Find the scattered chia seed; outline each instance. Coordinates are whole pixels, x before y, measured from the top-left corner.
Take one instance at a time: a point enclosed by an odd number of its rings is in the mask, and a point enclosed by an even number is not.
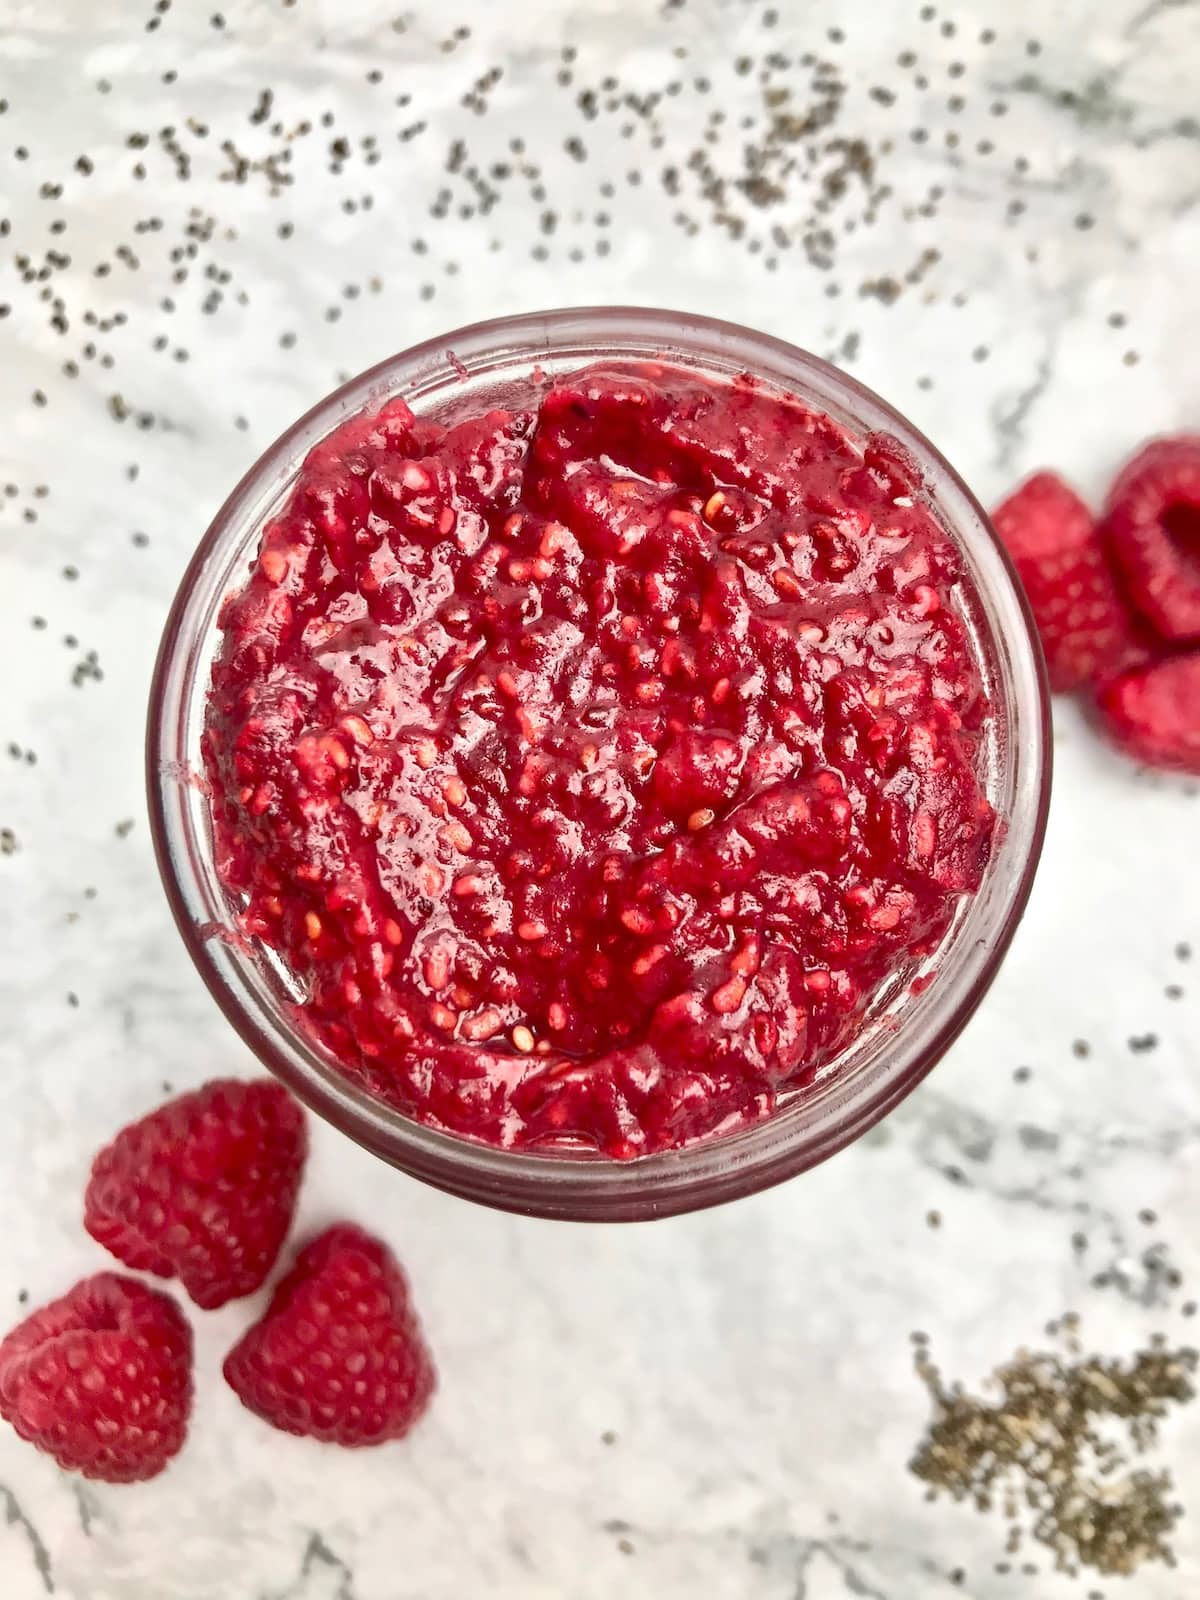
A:
[[[1072,1574],[1089,1567],[1106,1575],[1130,1575],[1149,1561],[1173,1562],[1169,1539],[1181,1511],[1173,1502],[1170,1473],[1146,1471],[1135,1460],[1157,1443],[1158,1426],[1170,1407],[1193,1399],[1197,1353],[1188,1347],[1169,1351],[1160,1335],[1128,1362],[1082,1355],[1077,1319],[1069,1315],[1047,1330],[1066,1347],[1060,1354],[1021,1350],[994,1372],[988,1386],[999,1391],[999,1399],[976,1399],[956,1384],[947,1388],[930,1357],[924,1336],[915,1339],[915,1369],[930,1395],[934,1413],[927,1433],[910,1462],[910,1470],[928,1485],[930,1499],[944,1493],[985,1513],[999,1506],[1011,1523],[1005,1553],[1014,1555],[1026,1536],[1052,1551],[1056,1569]]]
[[[74,687],[81,687],[89,681],[98,682],[102,681],[104,674],[99,665],[97,651],[89,650],[80,661],[75,664],[72,671],[71,680]]]

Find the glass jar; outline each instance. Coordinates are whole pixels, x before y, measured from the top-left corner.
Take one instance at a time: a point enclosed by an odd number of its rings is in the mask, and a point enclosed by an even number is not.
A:
[[[861,384],[807,353],[746,328],[689,315],[642,309],[601,308],[564,310],[489,321],[425,342],[354,378],[313,408],[268,449],[232,492],[199,544],[169,615],[153,679],[148,726],[148,787],[153,836],[166,892],[191,956],[220,1006],[253,1052],[313,1110],[377,1155],[418,1178],[468,1199],[533,1215],[580,1220],[635,1220],[680,1213],[748,1194],[808,1169],[860,1136],[911,1091],[945,1052],[985,996],[1025,906],[1042,843],[1049,792],[1049,711],[1044,671],[1022,591],[985,514],[952,468],[912,426]],[[823,1069],[821,1082],[758,1123],[678,1149],[622,1162],[585,1149],[506,1150],[424,1126],[356,1087],[297,1021],[296,1006],[276,959],[237,928],[237,909],[217,875],[201,750],[208,686],[222,638],[217,621],[222,599],[244,581],[265,522],[283,506],[311,447],[349,417],[399,395],[420,413],[447,420],[525,401],[532,370],[551,378],[601,358],[665,361],[718,378],[749,372],[826,412],[858,439],[878,430],[897,437],[921,466],[928,504],[961,549],[968,579],[959,596],[992,710],[982,753],[984,787],[999,819],[982,886],[961,905],[940,947],[871,1006],[850,1046]]]

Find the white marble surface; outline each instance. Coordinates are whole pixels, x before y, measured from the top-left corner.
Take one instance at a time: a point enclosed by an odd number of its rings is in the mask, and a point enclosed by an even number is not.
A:
[[[935,437],[986,499],[1046,458],[1095,494],[1141,433],[1200,424],[1200,134],[1195,117],[1200,11],[1194,0],[1084,0],[975,3],[922,20],[916,3],[779,4],[779,25],[735,0],[416,4],[402,13],[356,0],[182,0],[148,33],[151,5],[3,0],[0,138],[0,297],[13,311],[0,326],[0,478],[19,487],[0,512],[0,820],[18,846],[0,858],[0,1326],[106,1262],[80,1229],[81,1186],[96,1145],[174,1086],[254,1065],[216,1012],[179,946],[154,872],[144,814],[139,741],[157,631],[192,545],[228,486],[277,431],[343,373],[434,331],[507,310],[592,301],[663,303],[735,317],[846,360]],[[1140,774],[1096,744],[1072,709],[1056,708],[1058,773],[1046,858],[1026,922],[986,1006],[933,1078],[875,1136],[794,1184],[718,1212],[630,1230],[542,1225],[468,1207],[393,1174],[327,1130],[317,1130],[302,1225],[346,1214],[375,1223],[408,1263],[442,1370],[438,1404],[411,1440],[375,1453],[343,1454],[274,1434],[238,1408],[218,1364],[256,1303],[197,1315],[199,1400],[188,1450],[161,1479],[138,1489],[85,1487],[0,1430],[0,1593],[10,1600],[439,1600],[641,1595],[657,1600],[928,1600],[1105,1593],[1174,1600],[1200,1583],[1200,1405],[1170,1420],[1160,1454],[1187,1505],[1175,1572],[1149,1566],[1128,1584],[1000,1574],[1001,1523],[924,1497],[904,1466],[928,1413],[910,1369],[910,1330],[925,1328],[947,1370],[973,1382],[1068,1307],[1100,1350],[1132,1353],[1154,1328],[1186,1341],[1182,1304],[1200,1276],[1199,801],[1183,782]],[[840,237],[831,274],[789,249],[775,271],[710,225],[691,238],[672,219],[698,207],[685,159],[710,108],[727,111],[713,159],[728,167],[758,91],[729,62],[773,48],[829,55],[848,84],[838,135],[885,141],[877,221]],[[441,171],[459,134],[486,168],[518,133],[544,168],[547,202],[513,179],[490,217],[459,218],[464,182]],[[583,125],[574,96],[609,71],[653,89],[677,72],[714,86],[664,102],[664,147],[621,111]],[[225,137],[253,159],[277,147],[269,127],[328,112],[336,124],[295,141],[293,189],[221,181]],[[921,285],[887,306],[857,286],[910,267],[927,247],[942,251]],[[57,333],[34,273],[50,247],[73,258],[49,280],[69,329]],[[459,102],[492,63],[505,67],[483,118]],[[202,236],[185,283],[171,283],[191,206]],[[156,137],[174,124],[194,166],[181,184]],[[796,231],[807,209],[796,186],[761,222]],[[544,262],[531,258],[545,204],[562,213]],[[161,420],[150,430],[110,415],[116,393]],[[1157,1242],[1186,1281],[1177,1289],[1141,1258]],[[341,175],[329,172],[328,142],[346,133],[354,147]],[[678,161],[686,197],[667,197],[657,173]],[[92,272],[123,240],[141,263]],[[574,86],[556,83],[566,45],[579,48]],[[449,218],[427,216],[444,182],[455,190]],[[266,125],[249,120],[264,87],[276,92]],[[936,217],[918,213],[931,184],[944,190]],[[856,197],[833,208],[836,229],[862,209]],[[383,159],[367,166],[359,138],[373,133]]]

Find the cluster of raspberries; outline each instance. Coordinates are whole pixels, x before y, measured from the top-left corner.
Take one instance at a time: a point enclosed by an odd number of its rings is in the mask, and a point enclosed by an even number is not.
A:
[[[84,1225],[127,1269],[178,1280],[196,1306],[210,1310],[259,1289],[272,1269],[290,1229],[308,1148],[304,1113],[286,1090],[273,1082],[220,1079],[171,1101],[121,1132],[95,1159],[85,1198]],[[403,1436],[423,1413],[435,1383],[434,1367],[410,1302],[406,1279],[387,1246],[352,1223],[337,1223],[310,1240],[278,1283],[264,1316],[245,1333],[224,1360],[224,1376],[246,1406],[277,1429],[347,1446],[372,1445]],[[157,1475],[184,1444],[193,1396],[191,1327],[174,1299],[137,1278],[101,1271],[34,1313],[0,1342],[0,1413],[21,1436],[49,1453],[65,1468],[108,1482],[133,1482]]]
[[[1200,434],[1152,440],[1117,474],[1099,519],[1061,478],[1047,471],[1030,478],[993,512],[993,521],[1022,578],[1041,637],[1053,690],[1087,695],[1101,727],[1129,756],[1157,766],[1200,773]]]

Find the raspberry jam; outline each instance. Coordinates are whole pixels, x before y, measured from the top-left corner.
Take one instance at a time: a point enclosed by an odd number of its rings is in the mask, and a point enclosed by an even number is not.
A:
[[[527,387],[528,409],[495,411],[446,426],[414,416],[400,400],[346,423],[310,452],[286,509],[265,527],[254,571],[224,606],[204,739],[220,875],[241,906],[242,930],[275,951],[301,991],[300,1020],[360,1085],[422,1122],[506,1147],[582,1145],[621,1159],[681,1145],[760,1117],[831,1069],[877,995],[938,945],[986,866],[995,820],[982,786],[981,736],[990,711],[962,611],[959,551],[924,502],[918,469],[887,435],[855,440],[827,416],[746,377],[730,383],[659,364],[615,363]]]

